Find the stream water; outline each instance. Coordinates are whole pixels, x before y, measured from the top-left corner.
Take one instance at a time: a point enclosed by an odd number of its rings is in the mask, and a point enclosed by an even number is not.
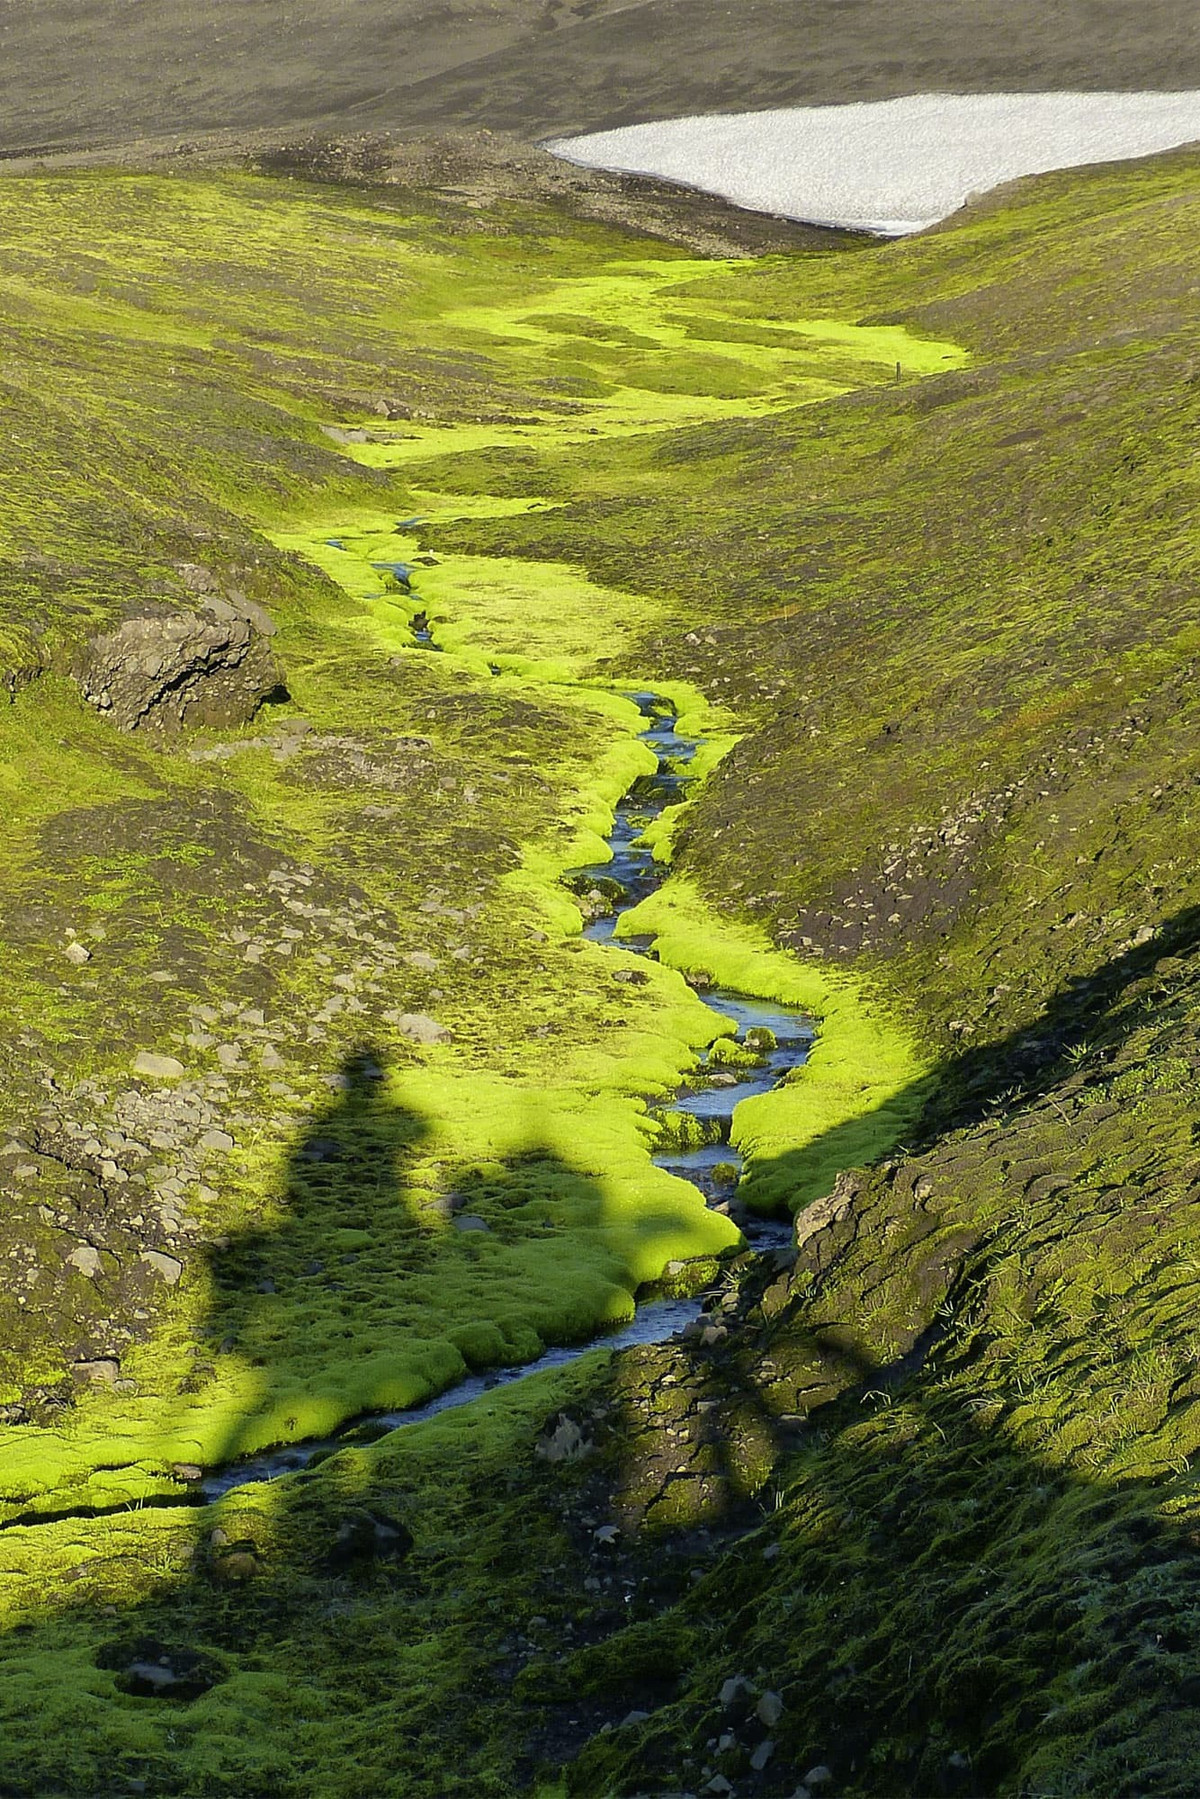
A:
[[[791,1243],[791,1222],[756,1218],[739,1210],[735,1196],[742,1158],[729,1142],[735,1106],[743,1099],[769,1090],[805,1060],[814,1035],[811,1021],[797,1010],[715,988],[703,992],[703,1002],[735,1023],[737,1039],[756,1056],[754,1062],[733,1069],[705,1057],[669,1108],[698,1120],[698,1146],[666,1150],[653,1158],[657,1165],[694,1183],[711,1207],[734,1217],[752,1249],[764,1253]],[[240,1485],[266,1481],[303,1469],[339,1449],[424,1420],[535,1373],[567,1365],[600,1345],[615,1349],[670,1340],[701,1314],[702,1299],[654,1299],[639,1307],[635,1318],[615,1332],[601,1333],[581,1344],[551,1348],[531,1363],[471,1376],[421,1406],[359,1418],[334,1436],[261,1453],[211,1472],[193,1489],[197,1498],[208,1502]],[[647,723],[641,735],[659,758],[656,773],[640,778],[618,806],[610,836],[611,860],[572,871],[566,877],[591,916],[583,935],[597,944],[612,943],[620,917],[659,886],[665,873],[641,839],[646,827],[668,807],[685,798],[689,765],[700,744],[679,734],[667,704],[652,692],[631,695]],[[424,612],[414,618],[414,637],[424,647],[435,648]],[[653,955],[649,938],[621,937],[622,949]]]

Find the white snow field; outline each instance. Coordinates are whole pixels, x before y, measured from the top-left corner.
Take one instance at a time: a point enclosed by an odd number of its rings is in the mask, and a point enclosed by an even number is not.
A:
[[[548,141],[542,147],[565,159],[588,167],[653,176],[717,194],[741,206],[805,221],[895,236],[918,231],[948,216],[973,197],[1014,178],[1061,168],[1148,155],[1200,139],[1200,90],[1178,92],[913,95],[893,100],[681,118]]]

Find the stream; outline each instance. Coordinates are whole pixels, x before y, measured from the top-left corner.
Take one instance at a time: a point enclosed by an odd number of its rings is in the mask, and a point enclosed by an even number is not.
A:
[[[737,1207],[736,1194],[742,1156],[729,1142],[735,1106],[743,1099],[769,1090],[805,1061],[815,1033],[811,1021],[799,1010],[719,989],[704,990],[703,1002],[735,1024],[737,1039],[757,1056],[755,1063],[731,1069],[703,1058],[668,1110],[696,1119],[696,1147],[673,1147],[653,1156],[654,1164],[695,1184],[709,1206],[734,1218],[752,1251],[766,1253],[789,1246],[793,1235],[791,1220],[759,1219]],[[697,1298],[654,1299],[640,1306],[633,1320],[614,1332],[600,1332],[582,1344],[549,1348],[533,1362],[470,1376],[422,1405],[356,1419],[333,1436],[262,1452],[210,1472],[192,1489],[196,1501],[209,1502],[239,1486],[270,1480],[305,1468],[342,1448],[371,1441],[401,1426],[415,1424],[536,1373],[568,1365],[596,1347],[620,1348],[668,1341],[700,1316],[705,1301]],[[657,772],[639,778],[618,805],[610,835],[611,860],[567,872],[565,878],[585,912],[584,937],[598,944],[612,944],[620,917],[660,886],[666,871],[640,839],[647,826],[669,806],[683,801],[688,780],[687,767],[700,745],[680,734],[666,701],[651,692],[630,694],[647,724],[640,735],[658,757]],[[415,640],[424,648],[435,649],[426,613],[418,612],[412,620]],[[620,948],[652,957],[650,938],[620,937]]]

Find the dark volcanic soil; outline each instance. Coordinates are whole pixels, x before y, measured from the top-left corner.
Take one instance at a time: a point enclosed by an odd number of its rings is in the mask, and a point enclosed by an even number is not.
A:
[[[110,147],[138,138],[288,130],[436,131],[481,127],[535,138],[690,112],[885,98],[911,91],[1182,88],[1200,85],[1200,20],[1177,0],[1061,0],[828,0],[582,0],[301,0],[287,9],[267,0],[42,0],[36,5],[9,2],[0,11],[0,155]]]

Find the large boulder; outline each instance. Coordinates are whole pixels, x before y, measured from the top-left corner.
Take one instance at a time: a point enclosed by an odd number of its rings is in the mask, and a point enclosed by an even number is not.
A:
[[[140,606],[114,627],[87,640],[75,663],[75,677],[85,698],[123,730],[148,729],[170,735],[186,725],[231,726],[247,722],[268,695],[282,688],[282,674],[258,621],[240,613],[227,602],[212,600],[201,610],[188,610],[166,603]]]

